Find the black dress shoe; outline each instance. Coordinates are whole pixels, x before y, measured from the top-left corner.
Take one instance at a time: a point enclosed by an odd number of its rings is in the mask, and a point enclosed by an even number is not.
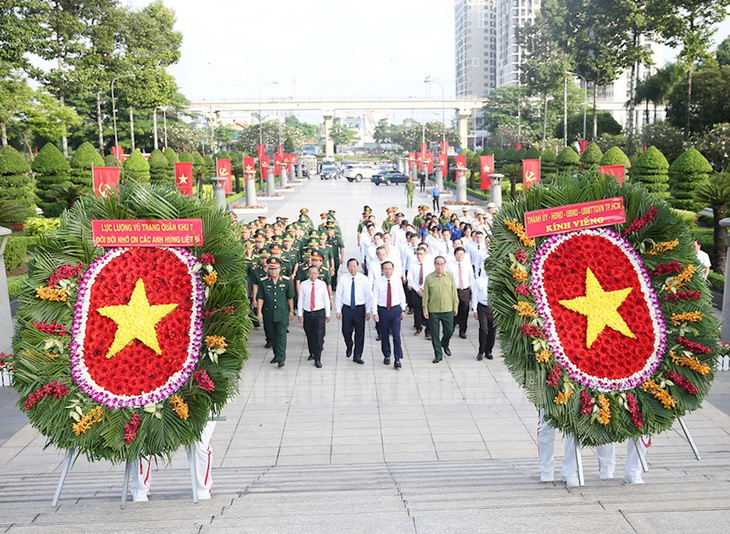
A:
[[[445,354],[450,357],[452,355],[449,347],[442,347],[444,354]]]
[[[277,363],[277,359],[276,356],[269,362],[272,364]]]
[[[315,366],[316,368],[320,368],[322,367],[322,363],[319,361],[315,361]]]
[[[349,358],[352,354],[352,349],[350,348],[351,349],[346,349],[346,357],[348,357]]]
[[[493,355],[491,353],[487,353],[485,357],[487,358],[485,359],[491,360],[493,359]]]
[[[365,363],[363,359],[359,358],[354,358],[353,361],[358,364],[363,364]]]
[[[466,332],[461,332],[460,331],[459,336],[462,339],[466,339],[467,337],[465,333]]]
[[[390,358],[386,357],[385,357],[383,362],[385,365],[389,365],[390,363]]]
[[[376,336],[376,341],[381,341],[381,336],[379,335]]]
[[[314,360],[314,356],[310,354],[308,357],[308,361],[310,361]]]
[[[440,358],[434,358],[432,362],[432,363],[436,364],[441,362],[443,360]]]
[[[267,341],[264,348],[270,348],[272,347],[272,343],[268,341]]]
[[[278,367],[280,368],[285,366],[285,362],[278,362]]]
[[[479,352],[477,355],[476,359],[479,361],[481,361],[483,358],[483,353]]]
[[[394,363],[394,368],[397,369],[401,369],[402,365],[401,364],[400,359],[396,359]]]

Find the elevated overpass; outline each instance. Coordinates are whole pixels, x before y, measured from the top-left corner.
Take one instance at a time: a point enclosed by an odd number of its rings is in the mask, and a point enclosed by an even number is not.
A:
[[[220,101],[190,101],[190,111],[207,116],[212,123],[222,118],[233,120],[250,117],[252,112],[261,113],[275,111],[318,111],[322,113],[325,133],[325,153],[329,156],[334,154],[334,147],[330,134],[335,112],[351,110],[385,110],[389,111],[404,110],[452,110],[456,113],[461,146],[467,146],[468,120],[472,113],[484,106],[484,100],[475,98],[467,99],[427,99],[408,98],[404,99],[299,99]]]

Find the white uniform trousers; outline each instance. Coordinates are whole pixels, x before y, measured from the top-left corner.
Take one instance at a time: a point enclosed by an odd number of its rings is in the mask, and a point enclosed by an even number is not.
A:
[[[215,427],[215,421],[209,421],[204,428],[200,440],[193,445],[193,452],[195,456],[198,499],[211,499],[212,479],[211,473],[212,467],[212,437]],[[140,458],[131,464],[131,490],[133,501],[147,501],[150,488],[150,479],[151,463],[149,458]]]

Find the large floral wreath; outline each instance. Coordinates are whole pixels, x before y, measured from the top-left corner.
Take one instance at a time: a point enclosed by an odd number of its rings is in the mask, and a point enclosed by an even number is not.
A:
[[[228,216],[209,203],[185,198],[175,191],[129,184],[105,199],[86,197],[62,217],[60,229],[50,238],[41,240],[29,264],[28,286],[23,294],[14,343],[14,385],[20,395],[19,407],[26,412],[32,425],[60,449],[74,448],[91,459],[131,460],[140,456],[169,455],[180,446],[196,442],[211,414],[219,412],[229,398],[237,393],[239,373],[247,356],[246,341],[250,327],[240,240]],[[183,219],[203,219],[203,245],[199,248],[136,247],[103,249],[95,247],[91,238],[91,219]]]
[[[643,187],[593,177],[560,180],[549,188],[533,188],[522,201],[504,205],[495,223],[491,257],[488,261],[491,301],[495,310],[505,362],[532,402],[544,411],[549,423],[589,445],[598,445],[661,432],[670,428],[676,418],[699,407],[712,382],[718,323],[711,307],[709,290],[702,276],[687,227],[666,204],[657,202]],[[626,224],[563,233],[536,239],[528,238],[523,223],[527,211],[623,196],[627,220]]]

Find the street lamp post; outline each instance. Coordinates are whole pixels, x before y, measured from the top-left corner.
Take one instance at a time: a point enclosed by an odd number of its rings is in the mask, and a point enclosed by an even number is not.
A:
[[[583,125],[583,136],[582,138],[584,142],[586,139],[586,126],[587,104],[587,81],[585,77],[578,74],[570,71],[566,71],[566,73],[579,78],[583,81],[584,87],[584,102]]]
[[[446,141],[445,140],[445,95],[443,85],[437,81],[432,79],[430,75],[425,78],[424,83],[428,84],[429,83],[435,83],[440,87],[442,95],[442,142]]]
[[[112,102],[113,120],[114,132],[115,146],[118,146],[117,126],[116,117],[116,112],[114,92],[114,84],[116,80],[124,78],[135,77],[135,74],[127,74],[125,75],[118,76],[112,79],[111,84],[111,94]]]
[[[258,91],[258,104],[259,110],[258,114],[259,122],[259,145],[263,144],[262,126],[261,113],[261,92],[262,88],[268,85],[278,85],[278,81],[272,81],[270,82],[266,82],[260,85]]]

